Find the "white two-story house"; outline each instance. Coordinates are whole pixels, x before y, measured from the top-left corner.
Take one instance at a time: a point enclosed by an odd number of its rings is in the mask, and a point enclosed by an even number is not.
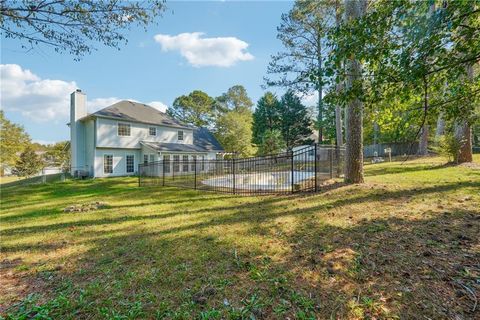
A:
[[[124,100],[91,114],[87,114],[86,103],[86,96],[81,90],[77,90],[71,94],[70,130],[71,134],[71,172],[75,175],[84,175],[94,177],[107,177],[112,176],[135,175],[138,171],[138,164],[157,161],[168,160],[169,165],[175,161],[216,159],[225,151],[210,131],[204,128],[198,128],[186,125],[172,118],[165,113],[145,104]],[[183,166],[171,168],[181,171]]]

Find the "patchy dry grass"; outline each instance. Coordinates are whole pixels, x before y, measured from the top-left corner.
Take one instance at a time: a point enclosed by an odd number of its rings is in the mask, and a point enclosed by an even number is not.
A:
[[[139,187],[135,178],[118,178],[68,182],[2,190],[0,290],[0,312],[5,318],[37,317],[70,319],[125,318],[219,319],[224,318],[291,319],[338,318],[346,319],[385,318],[478,319],[480,294],[480,170],[474,167],[445,166],[439,158],[367,165],[365,185],[336,186],[317,194],[284,196],[242,197],[169,188]],[[95,201],[107,202],[109,206],[100,210],[72,213],[62,211],[65,207]]]
[[[0,176],[0,184],[4,184],[16,181],[23,179],[22,177],[12,176]]]

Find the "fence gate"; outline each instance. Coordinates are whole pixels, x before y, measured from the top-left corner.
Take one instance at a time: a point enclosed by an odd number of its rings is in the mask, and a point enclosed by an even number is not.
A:
[[[152,185],[177,187],[240,194],[295,193],[293,192],[317,191],[322,181],[341,176],[343,169],[344,149],[332,146],[320,145],[315,144],[284,153],[259,157],[224,159],[202,159],[176,156],[172,158],[166,157],[161,161],[139,164],[139,186],[145,186]]]

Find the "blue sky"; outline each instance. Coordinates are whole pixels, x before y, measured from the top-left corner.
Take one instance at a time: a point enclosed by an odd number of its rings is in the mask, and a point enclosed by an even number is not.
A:
[[[67,54],[60,55],[47,48],[26,52],[14,40],[2,39],[2,94],[1,105],[8,118],[23,125],[34,141],[50,142],[69,139],[69,132],[67,127],[69,107],[68,93],[75,87],[81,88],[87,95],[89,113],[120,99],[134,99],[161,108],[170,105],[177,96],[199,89],[214,97],[219,95],[235,84],[244,85],[254,102],[264,93],[261,88],[270,56],[282,49],[280,41],[276,37],[281,15],[291,8],[292,2],[227,2],[167,2],[168,9],[158,21],[158,25],[150,25],[147,32],[142,29],[135,29],[127,33],[130,42],[119,51],[96,44],[98,49],[78,62]]]

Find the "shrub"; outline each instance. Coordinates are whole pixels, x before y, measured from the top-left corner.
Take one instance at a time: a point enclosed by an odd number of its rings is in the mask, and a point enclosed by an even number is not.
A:
[[[459,140],[453,134],[449,133],[438,137],[435,144],[433,148],[435,152],[442,156],[446,158],[448,162],[452,162],[458,163],[458,158],[459,154],[463,141]]]

